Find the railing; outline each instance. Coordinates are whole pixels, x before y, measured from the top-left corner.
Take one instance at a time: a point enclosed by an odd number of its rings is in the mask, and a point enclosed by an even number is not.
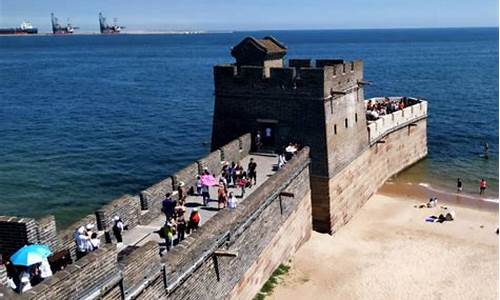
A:
[[[368,127],[369,141],[371,145],[387,134],[403,126],[409,125],[411,123],[427,117],[427,101],[414,99],[410,100],[417,100],[418,102],[403,109],[387,115],[380,116],[377,120],[373,121],[368,121]],[[376,101],[384,98],[374,98],[372,99],[367,99],[366,101],[373,100],[371,101]]]

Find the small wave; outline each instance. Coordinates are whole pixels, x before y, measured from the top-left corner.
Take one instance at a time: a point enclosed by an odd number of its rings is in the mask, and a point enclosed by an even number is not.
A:
[[[459,195],[461,198],[465,198],[467,199],[483,201],[488,202],[495,203],[499,204],[500,203],[498,198],[488,198],[480,197],[465,193],[461,193],[459,194],[445,190],[433,187],[428,183],[420,182],[418,185],[423,187],[434,192],[448,195],[449,196]]]

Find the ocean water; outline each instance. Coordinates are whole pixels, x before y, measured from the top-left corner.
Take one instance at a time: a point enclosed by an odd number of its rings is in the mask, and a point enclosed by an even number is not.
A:
[[[192,35],[125,35],[105,36],[95,35],[0,37],[0,214],[35,216],[54,214],[61,228],[124,193],[135,193],[158,181],[208,152],[214,103],[212,65],[231,62],[230,48],[247,35],[261,37],[271,34],[289,46],[288,58],[330,58],[363,59],[365,63],[365,78],[374,84],[365,88],[365,97],[393,95],[421,96],[429,101],[428,137],[429,157],[398,176],[399,180],[427,184],[446,190],[453,190],[457,176],[463,178],[466,192],[476,193],[481,176],[490,182],[487,197],[498,198],[498,28],[472,29],[427,29],[249,32]],[[486,160],[480,157],[484,141],[489,144],[490,158]]]

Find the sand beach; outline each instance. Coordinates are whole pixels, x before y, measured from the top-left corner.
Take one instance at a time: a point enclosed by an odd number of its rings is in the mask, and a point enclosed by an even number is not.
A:
[[[342,228],[333,236],[313,232],[311,239],[298,251],[289,263],[291,267],[289,272],[275,289],[269,299],[498,299],[498,236],[496,232],[498,225],[498,204],[492,209],[492,204],[482,205],[478,208],[472,208],[468,205],[454,205],[440,201],[436,208],[415,208],[418,204],[426,201],[425,195],[406,192],[396,194],[396,190],[386,185],[378,194],[374,195],[346,226]],[[450,222],[438,223],[425,222],[426,217],[440,213],[442,204],[456,211],[456,219]]]

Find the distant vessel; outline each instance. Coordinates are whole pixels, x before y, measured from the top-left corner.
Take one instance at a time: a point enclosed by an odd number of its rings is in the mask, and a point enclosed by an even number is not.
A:
[[[125,28],[125,27],[118,25],[117,22],[116,17],[114,20],[114,24],[110,26],[110,25],[107,24],[106,19],[102,14],[103,13],[99,13],[99,18],[100,30],[101,34],[115,34],[120,33],[123,28]]]
[[[0,34],[37,34],[39,30],[35,27],[33,27],[31,23],[26,21],[23,21],[20,26],[21,27],[13,28],[0,28]]]
[[[57,16],[56,18],[53,13],[51,13],[51,17],[52,27],[53,34],[70,34],[74,33],[75,30],[80,29],[77,27],[75,27],[70,24],[69,21],[65,27],[59,24]]]

